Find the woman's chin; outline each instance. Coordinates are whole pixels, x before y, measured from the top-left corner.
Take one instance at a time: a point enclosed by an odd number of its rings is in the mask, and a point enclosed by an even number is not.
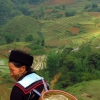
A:
[[[12,77],[13,79],[17,81],[18,79],[16,77]]]

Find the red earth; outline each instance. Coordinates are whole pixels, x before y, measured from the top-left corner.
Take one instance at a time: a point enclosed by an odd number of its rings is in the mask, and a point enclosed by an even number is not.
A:
[[[79,28],[75,27],[70,27],[68,30],[73,34],[78,34],[80,30]]]
[[[44,11],[46,12],[44,13],[51,13],[53,9],[48,9]]]
[[[76,1],[77,0],[50,0],[55,4],[70,4]]]
[[[89,12],[88,14],[95,17],[100,17],[100,12]]]
[[[56,74],[54,78],[51,82],[51,89],[55,88],[54,87],[54,86],[58,80],[60,76],[60,73],[59,73],[57,74]]]
[[[2,49],[4,50],[0,50],[0,57],[4,58],[8,55],[9,51],[10,50],[8,50]]]
[[[48,1],[44,3],[48,5],[59,4],[70,4],[76,2],[76,0],[48,0]]]

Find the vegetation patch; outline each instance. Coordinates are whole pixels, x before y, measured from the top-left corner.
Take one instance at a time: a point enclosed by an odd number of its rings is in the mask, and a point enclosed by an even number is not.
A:
[[[52,9],[49,9],[45,10],[45,13],[50,13],[54,10]]]
[[[2,31],[2,35],[4,36],[1,36],[5,38],[7,43],[12,43],[10,42],[17,41],[17,42],[20,41],[25,41],[26,36],[28,36],[30,34],[34,35],[35,38],[39,38],[40,37],[37,33],[39,32],[39,23],[36,23],[34,19],[30,17],[26,16],[20,16],[16,17],[13,19],[3,27]]]
[[[100,80],[92,80],[94,81],[85,82],[85,81],[81,83],[79,83],[75,85],[74,85],[71,87],[66,88],[65,91],[66,91],[74,95],[80,100],[99,100],[100,98],[99,92],[100,90],[99,86],[100,82]]]

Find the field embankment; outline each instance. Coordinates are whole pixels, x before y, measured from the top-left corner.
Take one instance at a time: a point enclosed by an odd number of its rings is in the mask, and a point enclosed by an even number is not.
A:
[[[10,97],[11,89],[13,85],[14,84],[9,83],[5,84],[7,83],[3,84],[0,84],[0,100],[10,100]]]

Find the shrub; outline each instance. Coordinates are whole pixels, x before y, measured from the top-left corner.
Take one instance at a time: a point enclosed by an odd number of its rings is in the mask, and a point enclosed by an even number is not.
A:
[[[76,14],[76,11],[74,10],[70,11],[66,11],[65,13],[66,17],[73,16]]]

